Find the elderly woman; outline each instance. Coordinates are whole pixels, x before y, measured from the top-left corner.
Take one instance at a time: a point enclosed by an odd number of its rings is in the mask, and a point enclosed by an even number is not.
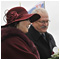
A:
[[[7,24],[1,27],[1,58],[4,59],[39,59],[39,57],[40,59],[39,54],[35,46],[31,40],[29,40],[29,38],[24,34],[28,32],[28,27],[30,23],[31,21],[31,23],[39,19],[41,17],[37,14],[28,14],[28,13],[25,8],[21,7],[15,7],[11,9],[6,13],[6,16]]]

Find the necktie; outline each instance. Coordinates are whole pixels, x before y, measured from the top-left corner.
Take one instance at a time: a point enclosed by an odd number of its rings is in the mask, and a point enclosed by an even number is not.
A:
[[[45,41],[47,41],[46,38],[45,34],[42,34],[42,38],[43,37]]]

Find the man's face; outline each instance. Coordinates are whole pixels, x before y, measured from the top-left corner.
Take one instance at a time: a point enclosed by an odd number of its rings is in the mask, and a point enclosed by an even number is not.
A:
[[[33,23],[34,28],[39,32],[44,33],[42,32],[46,32],[48,27],[49,23],[48,15],[39,15],[42,17],[40,19]]]

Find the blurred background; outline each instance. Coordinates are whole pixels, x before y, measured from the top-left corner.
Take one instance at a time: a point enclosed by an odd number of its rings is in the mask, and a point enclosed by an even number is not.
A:
[[[17,6],[21,6],[26,8],[29,14],[30,12],[31,14],[31,10],[37,8],[41,8],[41,7],[46,9],[49,15],[49,19],[50,21],[49,26],[47,31],[52,34],[55,40],[57,47],[59,47],[59,1],[1,1],[1,26],[6,24],[6,21],[3,20],[3,18],[5,14],[9,9]]]

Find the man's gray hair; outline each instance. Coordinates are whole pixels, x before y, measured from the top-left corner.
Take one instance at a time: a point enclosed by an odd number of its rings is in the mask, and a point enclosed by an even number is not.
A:
[[[31,12],[34,13],[39,13],[37,12],[43,13],[47,13],[48,14],[46,10],[43,8],[37,8]]]

